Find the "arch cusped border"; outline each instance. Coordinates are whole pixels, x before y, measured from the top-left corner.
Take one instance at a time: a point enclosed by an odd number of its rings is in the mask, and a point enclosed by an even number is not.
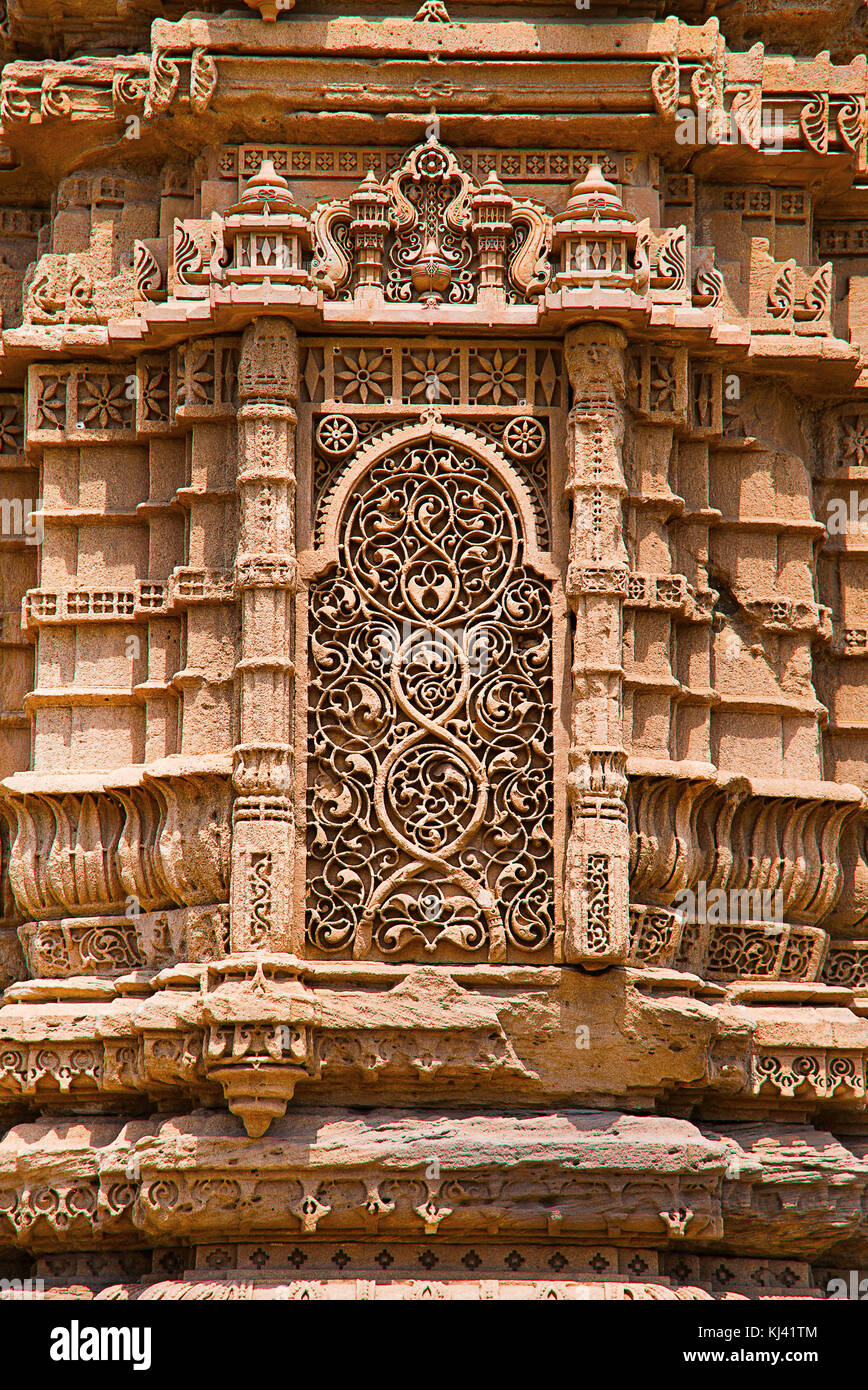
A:
[[[427,410],[420,421],[411,425],[404,424],[367,442],[359,448],[332,485],[316,529],[324,539],[309,553],[312,558],[304,576],[309,580],[320,577],[330,566],[339,562],[338,551],[340,528],[346,506],[357,484],[372,467],[394,450],[429,440],[455,445],[466,450],[492,470],[507,489],[518,513],[525,546],[525,562],[540,576],[555,585],[561,581],[561,571],[553,564],[550,552],[540,549],[536,517],[527,486],[502,452],[488,440],[471,429],[444,422],[436,410]]]

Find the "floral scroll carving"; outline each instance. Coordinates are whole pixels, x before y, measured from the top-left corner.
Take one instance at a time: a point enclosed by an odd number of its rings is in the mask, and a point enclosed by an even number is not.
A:
[[[336,562],[322,570],[310,593],[308,906],[307,931],[310,945],[323,951],[461,959],[479,952],[494,960],[551,947],[553,924],[552,600],[546,571],[536,563],[534,522],[519,481],[489,444],[466,432],[425,425],[397,432],[369,446],[370,464],[359,471],[360,455],[332,502]]]

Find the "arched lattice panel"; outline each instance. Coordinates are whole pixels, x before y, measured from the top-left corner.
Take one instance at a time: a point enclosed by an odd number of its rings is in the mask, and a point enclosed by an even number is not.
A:
[[[553,801],[553,661],[551,580],[537,554],[533,510],[517,477],[487,442],[461,431],[426,433],[417,429],[380,442],[371,461],[350,466],[329,507],[329,558],[309,590],[307,940],[314,952],[399,959],[503,959],[550,955],[554,932]]]

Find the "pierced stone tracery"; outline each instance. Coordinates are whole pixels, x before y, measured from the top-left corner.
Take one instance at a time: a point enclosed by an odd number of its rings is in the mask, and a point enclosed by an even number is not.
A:
[[[528,562],[522,519],[511,492],[494,468],[469,449],[433,435],[416,442],[398,442],[361,474],[345,503],[339,526],[337,565],[317,579],[310,594],[308,941],[325,952],[449,955],[486,951],[490,959],[550,947],[553,932],[551,599],[547,584]]]

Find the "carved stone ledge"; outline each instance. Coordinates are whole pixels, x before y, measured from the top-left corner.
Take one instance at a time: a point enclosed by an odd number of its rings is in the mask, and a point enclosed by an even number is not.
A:
[[[135,785],[104,785],[89,791],[86,779],[69,778],[69,790],[57,787],[63,776],[45,779],[29,774],[6,781],[0,789],[0,809],[10,825],[9,879],[22,915],[36,920],[73,915],[91,916],[224,901],[228,887],[228,823],[231,792],[229,780],[194,766],[161,776],[139,768]]]
[[[562,967],[500,982],[496,965],[453,978],[448,968],[409,967],[390,989],[366,974],[322,977],[291,956],[247,955],[207,964],[172,966],[156,976],[140,970],[106,979],[81,976],[11,985],[0,1010],[0,1103],[51,1110],[75,1102],[109,1110],[144,1098],[219,1105],[221,1090],[228,1105],[260,1134],[293,1097],[298,1105],[323,1096],[350,1104],[368,1093],[397,1105],[460,1097],[530,1103],[540,1099],[606,1106],[626,1090],[625,1069],[629,1068],[630,1092],[649,1098],[706,1090],[709,1099],[740,1097],[740,1105],[775,1104],[773,1092],[751,1082],[755,1056],[780,1046],[806,1054],[824,1050],[859,1055],[868,1045],[868,1026],[848,1010],[849,990],[776,981],[739,986],[744,990],[809,991],[810,1010],[772,1009],[766,997],[724,1000],[721,987],[659,966],[591,976]],[[799,1093],[810,1109],[828,1101],[857,1112],[864,1104],[863,1091],[842,1076]],[[645,1040],[640,1055],[617,1022],[626,1007]],[[772,1017],[778,1030],[772,1043],[761,1030]]]
[[[839,899],[843,888],[842,833],[846,824],[864,812],[865,800],[860,788],[843,784],[750,779],[699,764],[672,764],[632,757],[629,761],[631,827],[631,896],[640,902],[655,902],[672,907],[680,890],[695,891],[703,882],[711,889],[783,892],[783,920],[819,924],[840,908]]]
[[[723,1021],[673,982],[666,1005],[642,991],[642,972],[606,972],[592,979],[564,967],[514,972],[499,966],[448,968],[409,966],[402,969],[351,965],[346,976],[332,965],[324,975],[288,956],[248,954],[205,965],[173,965],[155,976],[141,969],[107,979],[81,976],[11,985],[0,1010],[0,1097],[8,1102],[51,1107],[63,1103],[59,1083],[90,1104],[111,1108],[124,1097],[181,1095],[217,1104],[223,1079],[229,1097],[271,1105],[297,1088],[301,1102],[315,1094],[350,1098],[368,1092],[400,1104],[425,1097],[509,1095],[526,1103],[541,1095],[609,1098],[625,1087],[625,1073],[648,1094],[708,1073],[708,1048],[725,1030],[741,1050],[744,1075],[748,1066],[749,1022]],[[638,1074],[634,1047],[616,1025],[626,998],[635,1018],[647,1020],[649,1035]],[[682,1027],[686,1008],[694,1041],[675,1058],[668,1045]]]
[[[332,1241],[439,1238],[448,1267],[448,1243],[486,1232],[485,1246],[499,1239],[562,1241],[569,1263],[592,1257],[593,1241],[648,1250],[674,1272],[685,1236],[693,1252],[728,1244],[727,1260],[748,1258],[758,1237],[767,1255],[801,1261],[816,1258],[844,1237],[867,1249],[862,1209],[868,1170],[858,1150],[802,1125],[780,1135],[758,1126],[737,1134],[670,1119],[609,1113],[602,1128],[598,1116],[574,1111],[471,1116],[439,1111],[435,1129],[424,1116],[392,1111],[313,1110],[275,1121],[267,1140],[252,1139],[240,1150],[235,1122],[209,1113],[141,1121],[133,1129],[116,1119],[83,1120],[74,1129],[44,1121],[11,1129],[0,1143],[0,1229],[14,1248],[39,1254],[90,1248],[213,1242],[201,1250],[201,1270],[233,1268],[239,1227],[264,1245],[254,1267],[280,1262],[270,1243],[293,1239],[314,1271],[317,1255],[308,1237]],[[788,1194],[789,1230],[781,1236],[776,1198]],[[599,1269],[612,1268],[612,1251],[603,1251]]]

